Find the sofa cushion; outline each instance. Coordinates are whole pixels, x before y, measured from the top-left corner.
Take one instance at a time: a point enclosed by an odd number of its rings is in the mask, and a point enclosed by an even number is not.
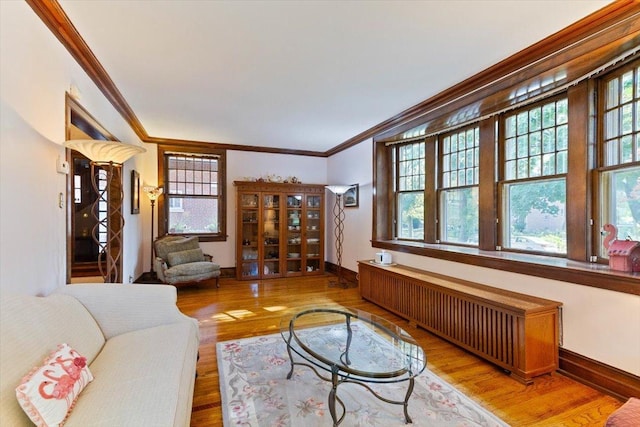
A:
[[[168,253],[200,248],[198,237],[194,236],[185,238],[180,236],[169,236],[157,240],[154,244],[157,256],[160,257],[166,261],[168,261]]]
[[[11,426],[30,425],[30,421],[21,408],[16,398],[15,389],[20,383],[24,376],[34,368],[41,365],[44,359],[54,351],[60,343],[67,343],[85,357],[90,364],[103,347],[105,340],[103,334],[93,318],[78,300],[70,296],[55,294],[44,298],[28,295],[2,294],[0,301],[0,336],[2,340],[0,347],[0,414],[2,414],[2,421]]]
[[[168,264],[172,267],[178,265],[196,262],[200,262],[204,261],[204,256],[202,250],[199,248],[195,249],[191,249],[182,251],[172,252],[168,254],[167,259]]]
[[[16,389],[16,396],[19,403],[29,418],[38,426],[43,427],[60,425],[65,419],[82,391],[93,379],[85,358],[66,344],[61,344],[56,352],[52,353],[44,362],[42,366],[30,372]]]
[[[197,355],[197,326],[192,322],[182,322],[139,330],[116,336],[108,340],[103,350],[90,367],[95,379],[83,392],[66,422],[64,427],[107,426],[181,426],[188,425],[193,397],[192,393]]]

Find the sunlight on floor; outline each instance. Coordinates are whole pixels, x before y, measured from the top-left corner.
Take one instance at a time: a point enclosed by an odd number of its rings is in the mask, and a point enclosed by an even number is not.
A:
[[[290,307],[284,306],[272,306],[268,307],[263,307],[264,310],[271,312],[275,312],[287,310]]]

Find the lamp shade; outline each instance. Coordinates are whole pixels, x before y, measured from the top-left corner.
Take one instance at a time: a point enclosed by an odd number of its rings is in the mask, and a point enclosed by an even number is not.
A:
[[[161,187],[146,186],[142,188],[144,189],[143,190],[150,200],[154,201],[158,199],[163,192],[163,188]]]
[[[65,147],[78,151],[92,161],[98,163],[107,163],[112,162],[118,164],[122,164],[127,160],[137,154],[143,153],[147,150],[140,146],[114,141],[88,140],[79,139],[75,140],[69,140],[64,143]]]
[[[336,195],[344,195],[349,189],[353,187],[353,185],[329,185],[324,187]]]

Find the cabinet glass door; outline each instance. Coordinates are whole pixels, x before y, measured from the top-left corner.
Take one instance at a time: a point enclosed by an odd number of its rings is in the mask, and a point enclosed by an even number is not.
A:
[[[303,195],[287,195],[286,208],[286,219],[287,223],[286,242],[286,274],[291,275],[302,274],[302,240],[303,200]]]
[[[281,230],[280,217],[280,195],[274,194],[263,194],[263,214],[262,218],[263,224],[263,237],[262,268],[261,277],[280,276],[280,234]]]
[[[321,266],[321,255],[323,252],[323,239],[322,230],[323,228],[321,211],[322,205],[322,198],[318,195],[307,195],[305,207],[305,224],[304,253],[306,254],[305,261],[305,272],[309,273],[322,271]]]
[[[259,202],[259,198],[257,194],[248,194],[244,193],[240,195],[241,227],[239,235],[242,244],[240,253],[241,263],[241,272],[243,278],[257,278],[259,274]]]

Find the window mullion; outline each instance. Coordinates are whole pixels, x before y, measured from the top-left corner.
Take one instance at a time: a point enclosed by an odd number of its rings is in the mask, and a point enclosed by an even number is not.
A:
[[[496,146],[497,141],[496,128],[496,118],[488,118],[479,123],[479,128],[480,163],[479,194],[479,241],[478,243],[479,249],[492,251],[496,249],[498,233],[497,232],[498,228],[496,223],[498,202],[497,197],[496,184],[497,178],[496,173],[498,162]]]
[[[437,156],[437,137],[432,136],[425,139],[425,177],[424,200],[424,240],[428,243],[436,243],[437,239],[437,208],[438,204],[437,197],[436,186],[437,168],[436,164]]]

